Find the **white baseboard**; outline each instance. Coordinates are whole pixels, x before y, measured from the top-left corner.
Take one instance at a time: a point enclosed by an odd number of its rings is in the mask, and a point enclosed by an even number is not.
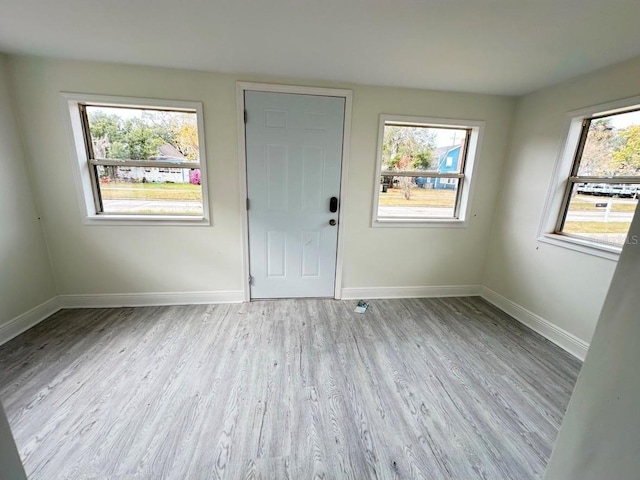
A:
[[[61,309],[60,303],[58,297],[53,297],[28,311],[10,320],[6,323],[0,326],[0,346],[52,315]]]
[[[243,291],[221,291],[219,292],[181,292],[118,294],[91,294],[59,295],[61,308],[102,308],[125,307],[152,306],[231,303],[240,303],[244,301]]]
[[[545,319],[530,311],[492,290],[487,287],[482,287],[481,297],[520,322],[543,336],[577,358],[583,361],[589,348],[589,344]]]
[[[354,299],[382,299],[405,298],[453,297],[462,296],[479,296],[482,292],[482,286],[476,285],[433,286],[389,287],[363,287],[343,288],[342,291],[341,299],[345,300]]]
[[[364,287],[342,288],[342,300],[363,299],[423,298],[435,297],[480,296],[518,321],[540,334],[580,360],[584,360],[589,344],[561,328],[490,289],[484,286],[476,285],[465,285],[461,286],[397,287]]]
[[[220,292],[183,292],[120,294],[85,294],[57,296],[14,318],[0,327],[0,346],[63,308],[102,308],[175,305],[234,303],[242,303],[244,299],[243,291],[222,291]],[[479,296],[559,346],[580,360],[584,360],[589,344],[570,333],[490,289],[479,285],[464,285],[460,286],[396,287],[364,287],[342,288],[342,300],[360,299],[425,298],[434,297]]]

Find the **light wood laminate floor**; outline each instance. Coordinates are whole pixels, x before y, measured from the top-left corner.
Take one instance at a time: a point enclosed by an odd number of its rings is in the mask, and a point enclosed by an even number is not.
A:
[[[522,479],[541,478],[581,364],[565,352],[477,297],[372,301],[365,315],[353,313],[355,302],[328,300],[280,300],[237,304],[105,309],[63,310],[0,348],[0,394],[30,480],[83,479],[153,480],[256,479]]]

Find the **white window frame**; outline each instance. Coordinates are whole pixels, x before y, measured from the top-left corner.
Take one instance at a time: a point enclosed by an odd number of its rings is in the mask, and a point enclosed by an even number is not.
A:
[[[88,225],[211,225],[209,212],[205,149],[205,137],[202,102],[155,99],[64,92],[59,94],[72,162],[73,176],[83,224]],[[85,145],[83,125],[79,107],[80,104],[93,104],[112,107],[147,108],[190,110],[196,112],[199,144],[199,163],[203,210],[203,216],[171,215],[132,215],[102,214],[97,212],[94,195],[94,187],[90,172],[90,166]]]
[[[556,162],[550,186],[548,191],[542,218],[539,227],[537,240],[541,242],[580,252],[614,261],[618,260],[622,248],[611,244],[599,243],[586,239],[556,233],[559,218],[563,213],[566,188],[574,164],[576,152],[579,144],[584,120],[589,118],[620,113],[640,105],[640,96],[636,96],[574,110],[567,113],[563,139]]]
[[[375,179],[373,191],[373,201],[371,226],[376,227],[467,227],[469,223],[470,204],[472,199],[475,175],[485,125],[485,121],[429,117],[421,117],[385,114],[381,114],[379,121],[377,156],[375,170]],[[380,190],[379,180],[381,171],[384,128],[387,123],[399,124],[409,126],[423,126],[438,128],[448,128],[469,129],[470,133],[465,160],[464,170],[459,182],[460,193],[458,197],[457,218],[393,217],[378,218],[378,206]]]

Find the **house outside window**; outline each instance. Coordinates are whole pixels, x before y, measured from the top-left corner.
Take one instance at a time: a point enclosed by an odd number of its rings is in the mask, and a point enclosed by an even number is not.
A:
[[[374,207],[372,226],[466,226],[472,176],[480,137],[484,126],[483,122],[419,117],[407,117],[391,115],[380,115],[377,166],[378,175],[374,191]]]
[[[209,224],[206,184],[202,108],[199,103],[75,94],[62,94],[71,149],[74,156],[74,170],[79,200],[85,224]]]
[[[556,207],[549,209],[547,231],[540,239],[545,240],[565,242],[565,246],[576,249],[587,248],[586,252],[608,256],[607,252],[617,254],[625,243],[635,240],[627,238],[630,225],[640,197],[640,97],[588,109],[572,114],[566,144],[560,157],[554,182],[556,192],[555,199]]]

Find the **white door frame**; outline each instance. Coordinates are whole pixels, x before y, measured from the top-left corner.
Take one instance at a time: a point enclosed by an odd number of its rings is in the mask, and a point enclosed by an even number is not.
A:
[[[345,98],[345,106],[340,188],[340,201],[338,223],[338,237],[336,263],[334,299],[341,299],[343,261],[345,204],[347,181],[347,168],[350,149],[350,140],[352,105],[352,91],[343,89],[323,88],[273,84],[243,82],[237,81],[236,84],[237,104],[238,146],[238,154],[240,162],[240,190],[243,278],[243,295],[245,303],[250,301],[249,266],[248,214],[246,209],[247,187],[246,133],[244,119],[245,104],[244,97],[244,91],[251,91],[326,96]]]

